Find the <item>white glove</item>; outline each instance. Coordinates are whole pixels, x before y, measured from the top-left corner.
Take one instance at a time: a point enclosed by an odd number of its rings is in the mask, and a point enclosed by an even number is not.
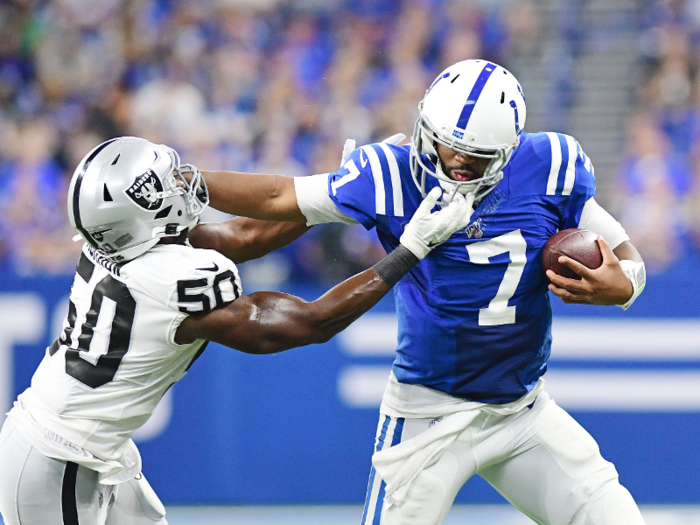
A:
[[[387,144],[394,145],[398,145],[407,137],[402,133],[397,133],[381,141],[382,143]]]
[[[347,139],[344,144],[340,164],[340,169],[344,166],[349,156],[356,148],[356,143],[355,139]]]
[[[444,242],[455,232],[464,228],[469,224],[473,209],[474,193],[469,193],[466,197],[459,193],[454,195],[452,201],[437,212],[431,213],[442,193],[442,189],[438,187],[432,189],[422,202],[410,221],[406,226],[399,242],[412,252],[418,259],[422,259],[435,247]]]
[[[356,148],[356,143],[355,139],[347,139],[344,144],[344,145],[341,157],[340,168],[344,166],[349,156]],[[400,133],[397,133],[381,141],[383,143],[393,145],[398,145],[406,138],[404,134]]]

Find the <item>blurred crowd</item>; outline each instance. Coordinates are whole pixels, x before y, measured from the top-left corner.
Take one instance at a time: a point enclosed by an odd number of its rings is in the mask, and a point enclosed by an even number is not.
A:
[[[639,47],[640,73],[637,109],[629,121],[628,134],[624,158],[619,167],[611,199],[615,213],[644,256],[648,269],[654,272],[672,269],[673,263],[685,258],[697,262],[700,247],[700,1],[665,0],[645,3],[642,13]]]
[[[78,161],[97,144],[116,135],[136,135],[177,148],[183,160],[203,168],[304,176],[337,170],[344,141],[351,136],[361,145],[400,132],[410,136],[424,90],[441,69],[459,60],[481,56],[507,66],[537,40],[537,24],[532,15],[535,0],[47,0],[0,0],[0,270],[22,273],[72,273],[80,246],[68,224],[65,202],[68,182]],[[617,178],[612,207],[653,268],[662,270],[688,247],[700,246],[700,82],[696,77],[700,47],[700,2],[652,2],[643,11],[641,20],[639,109],[631,121],[625,156]],[[301,281],[336,281],[373,264],[384,253],[374,234],[356,226],[319,226],[289,247],[246,267],[249,279],[270,284],[292,278]],[[211,209],[204,220],[223,220],[225,216]]]

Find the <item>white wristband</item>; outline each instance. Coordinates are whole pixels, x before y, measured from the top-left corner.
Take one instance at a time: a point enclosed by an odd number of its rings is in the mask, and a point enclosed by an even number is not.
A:
[[[627,302],[619,306],[624,310],[630,307],[635,300],[641,293],[645,286],[646,282],[646,277],[645,266],[643,262],[638,262],[623,259],[619,261],[622,269],[625,274],[629,279],[633,286],[633,294]]]

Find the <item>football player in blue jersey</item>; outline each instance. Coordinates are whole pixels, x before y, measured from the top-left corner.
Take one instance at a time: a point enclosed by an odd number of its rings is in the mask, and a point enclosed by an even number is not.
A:
[[[525,133],[526,103],[519,83],[507,69],[485,60],[468,60],[452,65],[439,75],[424,95],[410,145],[370,144],[350,152],[338,172],[301,178],[204,171],[214,207],[231,213],[261,219],[317,224],[326,222],[359,223],[375,230],[387,251],[393,250],[424,196],[434,188],[442,187],[444,203],[462,193],[475,203],[470,225],[434,250],[405,276],[394,289],[399,328],[396,357],[382,403],[362,524],[442,524],[461,485],[478,473],[517,508],[539,524],[621,525],[645,523],[631,495],[619,482],[616,468],[602,457],[594,439],[547,395],[544,380],[551,344],[551,313],[548,289],[568,303],[630,306],[645,286],[644,263],[620,224],[595,202],[595,170],[575,138],[559,133]],[[580,227],[597,233],[604,264],[593,271],[565,257],[561,261],[581,276],[580,280],[568,279],[549,271],[546,278],[540,271],[541,251],[547,239],[561,229]]]

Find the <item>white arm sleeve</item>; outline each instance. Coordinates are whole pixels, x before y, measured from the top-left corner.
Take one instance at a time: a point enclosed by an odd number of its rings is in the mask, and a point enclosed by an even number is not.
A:
[[[338,222],[348,224],[359,224],[359,222],[340,211],[330,197],[328,193],[328,178],[329,174],[320,174],[303,177],[295,177],[294,182],[297,201],[300,210],[307,220],[306,225],[311,226],[317,224],[333,222]]]
[[[602,236],[613,250],[623,242],[629,241],[629,237],[620,223],[616,220],[591,197],[585,204],[582,213],[578,226],[579,228],[588,230]]]
[[[579,228],[586,229],[602,236],[613,250],[623,242],[629,241],[629,237],[619,222],[617,221],[592,198],[585,203],[579,224]],[[623,305],[617,305],[626,310],[642,292],[646,282],[645,266],[643,262],[637,262],[629,260],[619,260],[623,271],[633,285],[633,293],[629,300]]]

